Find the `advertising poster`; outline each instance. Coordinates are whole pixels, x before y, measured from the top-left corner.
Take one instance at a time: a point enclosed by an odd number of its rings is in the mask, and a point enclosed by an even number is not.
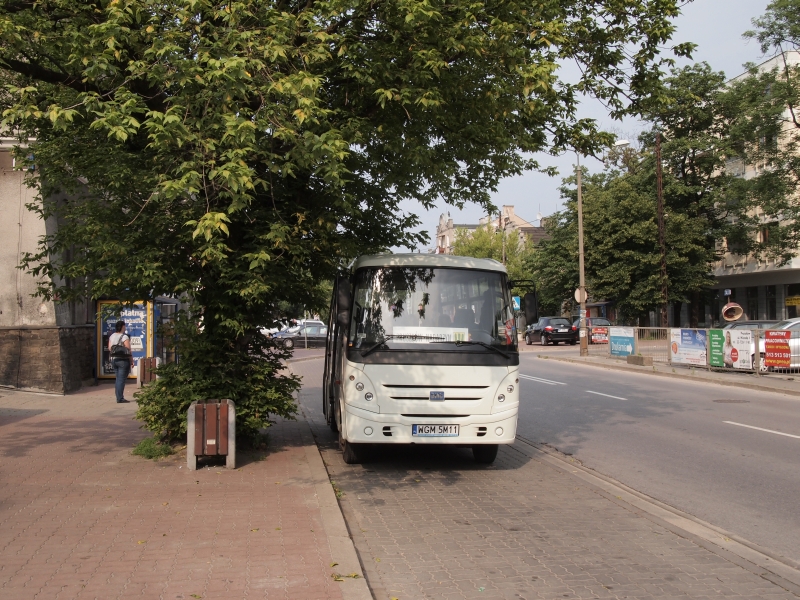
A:
[[[150,304],[142,302],[123,308],[119,315],[115,314],[120,303],[116,301],[98,301],[98,378],[114,378],[115,376],[108,346],[110,335],[114,333],[117,321],[122,320],[126,322],[126,334],[130,337],[131,351],[135,362],[128,379],[136,379],[138,371],[138,359],[148,356],[150,338],[148,325],[151,321],[152,308]]]
[[[672,363],[693,365],[700,366],[706,366],[707,351],[706,346],[707,338],[705,330],[691,329],[670,329],[670,358]]]
[[[714,367],[744,369],[751,369],[752,330],[730,329],[728,330],[709,330],[709,365]]]
[[[608,343],[609,340],[608,335],[608,327],[603,327],[593,326],[591,329],[591,343],[597,344]]]
[[[630,327],[609,327],[610,334],[609,337],[610,349],[611,355],[623,357],[633,354],[635,345],[634,328]]]
[[[765,334],[765,355],[764,362],[767,367],[789,368],[791,365],[791,354],[789,342],[791,335],[791,330],[768,330],[764,332]]]

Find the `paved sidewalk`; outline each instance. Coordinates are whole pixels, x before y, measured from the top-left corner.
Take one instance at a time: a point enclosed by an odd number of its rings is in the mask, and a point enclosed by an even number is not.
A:
[[[196,599],[201,598],[369,599],[365,580],[345,577],[335,582],[332,573],[361,575],[361,569],[307,423],[282,421],[269,430],[269,450],[260,454],[240,453],[236,471],[214,466],[193,472],[187,470],[184,453],[155,463],[129,454],[134,445],[146,435],[133,419],[136,404],[118,405],[113,402],[113,385],[106,384],[64,397],[0,390],[0,432],[3,438],[0,465],[0,597],[12,600],[67,598],[93,599],[130,598]]]
[[[470,450],[453,447],[387,446],[373,450],[372,460],[362,465],[345,465],[332,432],[325,425],[320,409],[321,361],[307,361],[292,367],[305,378],[300,402],[317,440],[330,475],[343,494],[339,501],[376,600],[447,599],[466,598],[485,599],[641,599],[797,599],[800,587],[725,549],[722,535],[718,546],[674,525],[675,515],[657,518],[622,497],[631,494],[587,482],[586,472],[561,461],[557,465],[547,456],[521,441],[502,447],[495,465],[488,467],[474,464]]]

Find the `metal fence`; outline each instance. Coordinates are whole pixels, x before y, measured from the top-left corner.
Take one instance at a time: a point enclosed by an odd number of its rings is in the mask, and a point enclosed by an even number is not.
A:
[[[670,329],[659,327],[642,327],[635,328],[636,334],[635,336],[636,342],[633,353],[643,356],[652,357],[653,362],[661,362],[666,363],[670,362]]]
[[[756,373],[760,375],[772,374],[791,375],[800,373],[800,330],[720,329],[711,330],[703,329],[648,327],[613,327],[609,333],[608,355],[614,358],[625,359],[629,355],[643,358],[647,362],[689,366],[712,370]]]

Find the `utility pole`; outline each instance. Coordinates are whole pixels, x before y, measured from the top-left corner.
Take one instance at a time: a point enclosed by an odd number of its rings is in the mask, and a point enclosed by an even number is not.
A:
[[[662,176],[661,141],[661,133],[656,133],[655,147],[656,169],[657,199],[657,208],[658,238],[660,254],[661,286],[662,304],[660,312],[661,314],[661,327],[668,327],[668,284],[666,260],[665,227]]]
[[[580,155],[576,151],[577,163],[577,199],[578,221],[579,263],[579,288],[580,310],[580,330],[579,334],[580,344],[580,356],[588,356],[588,340],[586,326],[586,293],[585,288],[584,255],[583,218],[582,203],[582,174],[580,164]]]

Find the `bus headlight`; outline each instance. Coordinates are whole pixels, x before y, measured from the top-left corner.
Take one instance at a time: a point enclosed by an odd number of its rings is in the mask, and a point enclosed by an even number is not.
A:
[[[507,387],[507,391],[508,393],[512,393],[514,390],[514,386],[512,385],[508,385]]]
[[[364,397],[365,397],[365,400],[370,401],[372,401],[374,397],[373,393],[369,392],[367,392]]]
[[[358,391],[362,391],[364,388],[364,384],[361,382],[359,382],[355,384],[355,386]]]
[[[501,394],[497,397],[498,402],[504,402],[505,398],[505,395]]]

